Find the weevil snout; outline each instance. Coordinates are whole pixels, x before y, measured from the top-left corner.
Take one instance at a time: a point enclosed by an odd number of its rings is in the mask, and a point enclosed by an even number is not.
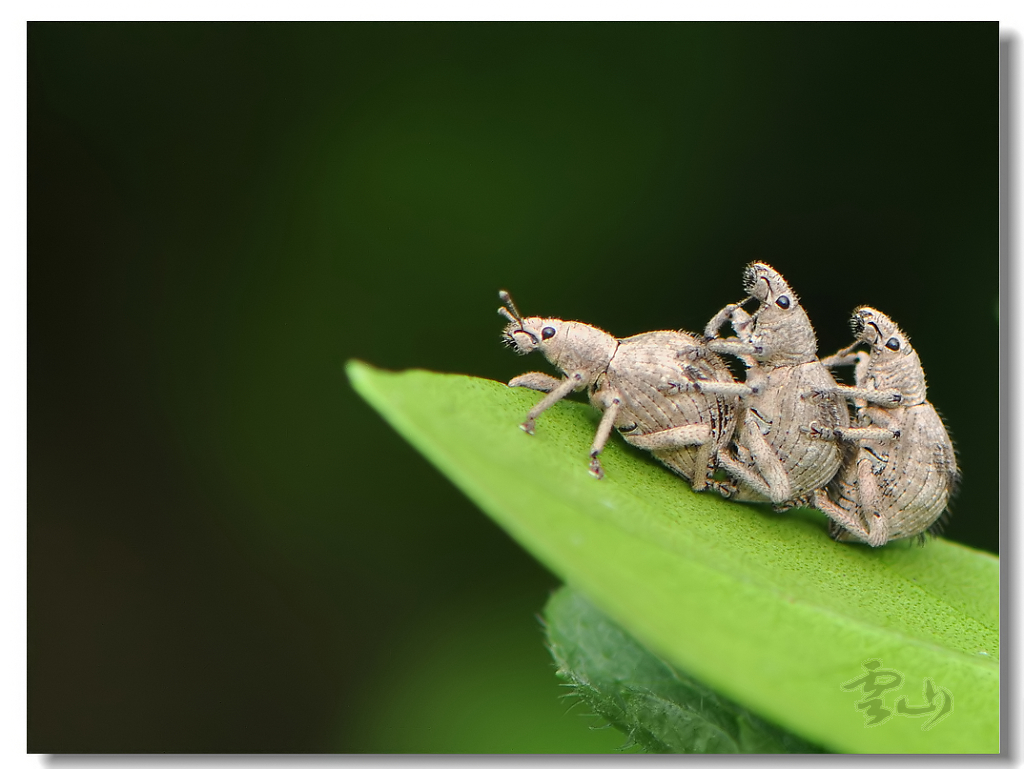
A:
[[[850,318],[849,323],[852,332],[854,336],[860,338],[864,332],[865,326],[865,320],[860,311],[856,311]]]
[[[744,272],[743,279],[744,290],[752,297],[763,303],[766,303],[781,295],[791,293],[787,284],[780,274],[767,264],[756,262],[747,266]]]
[[[899,331],[896,325],[885,315],[870,307],[863,306],[856,309],[850,321],[851,328],[856,338],[873,345],[881,345]]]
[[[755,262],[745,268],[742,280],[744,291],[753,296],[755,295],[756,287],[759,279],[757,267],[763,266]]]
[[[517,354],[524,355],[534,351],[539,346],[539,341],[536,335],[521,325],[519,321],[511,321],[502,333],[502,340],[505,344],[513,349]]]
[[[505,306],[499,308],[498,313],[510,322],[502,333],[502,342],[512,348],[520,355],[526,355],[538,347],[539,341],[536,335],[526,328],[525,322],[507,291],[499,290],[499,298]]]

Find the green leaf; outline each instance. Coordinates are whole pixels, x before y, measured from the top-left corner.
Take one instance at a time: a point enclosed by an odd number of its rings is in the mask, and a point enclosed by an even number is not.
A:
[[[543,611],[549,648],[558,666],[557,675],[568,683],[573,693],[647,752],[670,753],[818,753],[822,750],[769,724],[677,670],[646,649],[580,593],[564,586],[551,597]]]
[[[611,440],[602,457],[606,478],[599,482],[588,474],[588,452],[598,416],[590,406],[563,401],[539,418],[535,437],[523,433],[517,425],[541,395],[488,380],[420,371],[390,373],[351,361],[347,370],[353,385],[396,429],[541,562],[593,602],[652,651],[722,695],[803,738],[834,751],[885,753],[992,753],[998,751],[998,558],[947,541],[934,539],[923,548],[904,540],[878,549],[829,540],[822,514],[805,509],[779,515],[764,506],[744,505],[692,492],[686,483],[620,440]],[[885,707],[892,709],[901,695],[912,708],[924,705],[925,678],[953,695],[953,714],[925,729],[929,719],[897,715],[871,728],[855,705],[864,690],[842,690],[842,684],[863,675],[862,662],[877,658],[902,677],[901,689],[882,693]]]

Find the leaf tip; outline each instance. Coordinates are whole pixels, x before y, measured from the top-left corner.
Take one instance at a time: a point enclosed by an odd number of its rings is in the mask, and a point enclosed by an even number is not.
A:
[[[361,381],[368,373],[374,369],[371,365],[354,358],[346,361],[344,365],[346,375],[351,382]]]

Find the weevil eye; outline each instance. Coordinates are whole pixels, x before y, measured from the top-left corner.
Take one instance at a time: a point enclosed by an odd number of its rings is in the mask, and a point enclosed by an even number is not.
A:
[[[889,349],[897,352],[900,348],[900,343],[898,339],[893,337],[886,342],[885,346]]]
[[[786,296],[780,296],[776,301],[777,306],[778,306],[782,309],[788,309],[790,306],[790,299]]]
[[[545,341],[551,338],[556,334],[556,329],[550,326],[542,328],[542,337]]]

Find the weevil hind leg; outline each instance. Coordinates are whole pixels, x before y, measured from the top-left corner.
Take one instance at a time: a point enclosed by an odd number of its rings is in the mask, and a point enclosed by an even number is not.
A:
[[[693,476],[691,480],[691,488],[695,491],[700,492],[708,488],[715,470],[714,461],[714,443],[708,439],[700,444],[695,455]]]
[[[834,522],[829,534],[838,541],[848,541],[853,538],[874,547],[885,545],[889,540],[888,521],[881,512],[879,505],[881,498],[870,460],[865,458],[858,461],[856,486],[851,488],[853,498],[857,500],[855,513],[845,510],[835,503],[823,489],[815,490],[813,498],[814,506],[826,514]],[[837,532],[835,526],[842,530]]]
[[[719,465],[728,473],[737,480],[749,487],[762,496],[770,500],[772,493],[771,488],[759,474],[737,460],[727,451],[720,451],[719,456]],[[727,494],[720,490],[724,497],[732,494]]]
[[[870,459],[863,458],[858,463],[857,495],[868,529],[867,543],[874,547],[879,547],[887,543],[889,538],[888,521],[880,511],[880,495]]]
[[[741,466],[730,458],[724,452],[720,454],[720,462],[725,469],[766,497],[775,505],[779,505],[789,500],[791,496],[791,487],[788,476],[782,463],[762,433],[751,412],[746,411],[741,426],[740,442],[750,453],[756,470]]]
[[[838,506],[828,495],[824,489],[818,489],[813,494],[812,498],[813,506],[829,517],[830,521],[830,536],[837,541],[848,541],[852,538],[867,542],[870,538],[870,533],[864,522],[858,514],[849,512]]]
[[[679,426],[641,435],[630,436],[628,440],[630,444],[639,448],[651,451],[669,450],[693,446],[698,447],[694,460],[694,468],[691,486],[695,492],[705,490],[714,471],[712,460],[714,448],[710,426],[703,424],[692,424]]]
[[[540,372],[528,372],[515,377],[508,382],[508,387],[521,387],[541,392],[548,393],[556,389],[562,381],[556,377]]]
[[[640,435],[630,436],[629,442],[636,447],[651,451],[658,450],[669,450],[689,446],[702,445],[708,442],[711,434],[710,426],[703,424],[692,424],[679,426]]]

